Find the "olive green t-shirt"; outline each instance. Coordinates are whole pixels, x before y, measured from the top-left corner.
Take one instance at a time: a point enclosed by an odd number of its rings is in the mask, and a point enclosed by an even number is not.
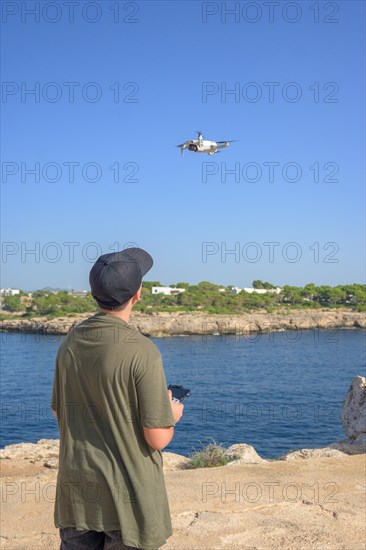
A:
[[[163,462],[162,453],[150,447],[145,440],[143,427],[169,427],[175,425],[160,353],[157,347],[131,324],[107,314],[97,313],[72,329],[61,345],[57,355],[52,395],[52,409],[56,411],[60,434],[60,451],[54,517],[56,527],[102,531],[121,530],[124,545],[149,550],[157,550],[172,534],[171,519],[162,466]]]

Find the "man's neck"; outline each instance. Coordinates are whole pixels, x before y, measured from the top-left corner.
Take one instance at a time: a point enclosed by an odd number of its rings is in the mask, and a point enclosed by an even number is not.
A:
[[[116,317],[121,319],[128,323],[130,319],[132,308],[129,304],[126,308],[121,311],[106,310],[106,309],[99,308],[100,312],[105,313],[111,316],[112,317]]]

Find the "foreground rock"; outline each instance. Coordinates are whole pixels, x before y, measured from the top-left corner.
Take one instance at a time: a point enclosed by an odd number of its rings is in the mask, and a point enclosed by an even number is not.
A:
[[[348,392],[344,400],[342,409],[341,418],[345,432],[349,439],[351,444],[362,446],[366,452],[366,378],[361,376],[356,376],[353,380]]]
[[[266,332],[292,329],[296,330],[346,328],[366,328],[366,315],[361,312],[354,312],[347,309],[325,309],[321,310],[286,310],[270,314],[265,311],[258,311],[237,315],[210,315],[198,312],[192,313],[181,312],[173,313],[155,313],[150,315],[134,313],[131,318],[131,323],[143,334],[154,337],[181,335],[220,335],[231,334],[244,335],[253,332]],[[0,325],[2,331],[15,332],[33,332],[45,334],[66,334],[71,327],[79,323],[91,314],[83,314],[76,318],[61,318],[49,320],[45,318],[13,320],[3,320]]]
[[[225,455],[230,461],[226,466],[231,466],[241,464],[258,464],[267,461],[260,457],[256,451],[253,446],[246,444],[234,444],[225,450]],[[237,458],[233,460],[234,457],[239,457]]]
[[[364,550],[365,488],[365,455],[349,456],[340,457],[315,458],[311,460],[262,462],[258,464],[244,464],[204,469],[166,471],[165,476],[173,527],[173,535],[161,550]],[[59,534],[53,523],[54,495],[57,471],[28,463],[27,470],[19,470],[22,460],[9,459],[2,461],[2,501],[1,548],[5,550],[56,550],[60,548]]]
[[[289,451],[280,457],[279,460],[286,460],[284,461],[313,458],[325,458],[329,457],[332,458],[343,457],[349,455],[363,454],[365,457],[365,468],[366,466],[366,449],[364,445],[358,445],[353,443],[348,440],[342,440],[323,448],[306,448]]]
[[[279,460],[283,460],[285,461],[302,459],[315,458],[325,458],[329,457],[333,458],[342,457],[346,456],[347,453],[341,451],[331,447],[327,447],[323,448],[317,448],[311,449],[307,448],[296,450],[291,451],[282,456]]]
[[[168,471],[172,471],[176,470],[183,469],[186,464],[190,461],[190,459],[182,455],[166,451],[162,452],[163,458],[163,466],[164,472]]]
[[[0,450],[0,458],[2,466],[4,467],[4,460],[10,460],[19,466],[23,461],[23,466],[27,464],[35,464],[42,467],[54,469],[58,469],[59,457],[59,440],[40,439],[37,443],[22,443],[9,445]],[[187,457],[177,454],[169,452],[163,452],[163,463],[164,471],[170,471],[182,468],[190,460]]]
[[[0,450],[0,459],[27,460],[32,463],[39,462],[44,462],[50,459],[58,459],[59,453],[59,440],[46,439],[42,439],[35,443],[20,443],[6,446]]]
[[[22,443],[9,445],[0,450],[0,461],[2,458],[2,465],[4,465],[4,460],[11,460],[18,463],[23,462],[54,469],[58,469],[59,444],[59,440],[40,439],[37,443]],[[247,463],[258,464],[266,461],[260,457],[252,446],[245,444],[234,444],[225,450],[225,456],[231,461],[226,465],[249,464]],[[162,451],[164,471],[170,471],[184,469],[185,465],[190,462],[190,458],[182,455],[166,451]],[[238,456],[237,460],[232,460],[234,456]]]
[[[329,444],[329,448],[334,449],[341,451],[346,454],[351,455],[366,453],[366,446],[363,442],[363,444],[357,444],[347,439],[334,443],[330,445]]]

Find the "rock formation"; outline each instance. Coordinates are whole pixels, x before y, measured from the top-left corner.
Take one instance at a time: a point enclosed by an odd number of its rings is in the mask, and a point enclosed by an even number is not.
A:
[[[7,446],[0,450],[0,459],[6,459],[18,461],[23,461],[40,466],[53,469],[58,469],[59,455],[59,440],[42,439],[35,443],[20,443]],[[181,455],[170,452],[163,452],[163,463],[164,471],[169,471],[181,469],[184,464],[189,462],[189,458]]]
[[[333,457],[366,453],[366,378],[357,375],[353,380],[346,396],[343,402],[341,417],[345,432],[348,438],[334,443],[324,448],[316,449],[303,449],[291,451],[279,458],[282,460],[290,460],[306,458]]]
[[[258,464],[262,462],[266,462],[266,460],[261,458],[257,453],[253,446],[246,444],[232,444],[229,448],[225,450],[225,455],[230,461],[227,466],[252,463],[253,464]],[[231,459],[236,456],[240,457],[234,460]]]
[[[326,447],[324,448],[320,448],[308,449],[306,448],[298,450],[294,450],[287,453],[280,458],[280,460],[286,460],[284,461],[303,459],[314,458],[335,457],[333,458],[345,456],[349,453],[347,453],[331,447]]]
[[[201,312],[189,313],[185,312],[142,314],[136,312],[132,314],[130,324],[134,325],[143,334],[154,337],[182,335],[216,335],[235,334],[239,337],[244,337],[249,333],[256,332],[263,333],[280,330],[294,330],[348,328],[366,328],[366,317],[364,313],[351,311],[346,309],[328,309],[319,310],[284,310],[269,314],[263,310],[235,315],[209,315]],[[44,318],[3,320],[0,325],[0,330],[7,332],[29,332],[45,334],[65,334],[75,325],[92,314],[84,314],[74,318],[60,318],[50,319]]]
[[[352,444],[364,446],[366,451],[366,378],[361,376],[356,376],[353,380],[348,392],[344,400],[342,409],[341,418],[345,432]]]

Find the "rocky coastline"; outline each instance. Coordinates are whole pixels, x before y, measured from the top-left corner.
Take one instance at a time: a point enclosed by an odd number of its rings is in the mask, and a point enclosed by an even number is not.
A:
[[[231,315],[211,315],[201,312],[153,313],[149,314],[133,313],[130,321],[142,334],[152,337],[160,337],[188,335],[221,335],[230,334],[243,335],[254,332],[259,333],[288,330],[316,330],[320,329],[331,330],[340,328],[359,329],[366,329],[366,314],[362,312],[355,312],[344,308],[340,309],[327,308],[320,310],[284,310],[273,313],[269,313],[263,310],[243,314]],[[0,325],[0,331],[7,332],[27,332],[43,334],[67,334],[70,329],[92,314],[84,314],[76,317],[63,317],[50,319],[43,317],[28,319],[4,319]]]

